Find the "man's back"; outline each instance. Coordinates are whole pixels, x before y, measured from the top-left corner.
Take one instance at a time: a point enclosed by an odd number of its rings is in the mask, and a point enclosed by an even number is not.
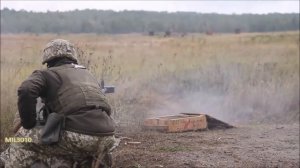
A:
[[[47,63],[47,69],[34,71],[31,76],[22,83],[18,90],[18,105],[22,128],[17,132],[16,137],[32,137],[34,142],[26,144],[12,144],[6,154],[11,151],[15,157],[6,157],[6,167],[24,167],[29,166],[38,160],[47,161],[48,157],[56,159],[64,162],[55,162],[70,165],[72,160],[90,158],[88,157],[103,159],[109,152],[114,143],[114,122],[110,116],[111,112],[111,108],[102,92],[98,82],[84,67],[77,64],[76,52],[73,45],[65,40],[58,39],[49,42],[44,50],[43,63]],[[45,131],[51,117],[49,116],[45,126],[42,131],[36,125],[36,99],[41,96],[46,107],[51,114],[58,114],[64,118],[62,131],[59,133],[60,137],[58,142],[51,145],[41,145],[40,137],[40,133]],[[47,163],[50,167],[54,162]],[[51,127],[47,131],[51,133]],[[1,153],[1,158],[4,158]]]

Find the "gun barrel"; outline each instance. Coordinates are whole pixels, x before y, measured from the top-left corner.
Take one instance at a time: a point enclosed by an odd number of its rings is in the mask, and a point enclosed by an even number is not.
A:
[[[109,93],[114,93],[115,91],[115,86],[104,86],[104,89],[103,87],[102,92],[106,94]]]

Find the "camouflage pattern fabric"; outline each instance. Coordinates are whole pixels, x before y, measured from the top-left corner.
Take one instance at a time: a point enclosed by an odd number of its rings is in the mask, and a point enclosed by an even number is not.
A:
[[[66,40],[60,39],[55,39],[48,43],[43,51],[43,59],[42,63],[44,64],[58,57],[67,57],[75,61],[77,61],[77,53],[73,44]]]
[[[39,140],[39,136],[41,131],[41,127],[36,127],[29,130],[22,128],[16,133],[15,137],[30,137],[32,140],[32,142],[12,143],[8,149],[1,153],[1,159],[5,164],[5,168],[18,168],[29,167],[36,163],[41,162],[49,167],[54,168],[61,168],[65,167],[67,168],[72,167],[76,162],[78,167],[91,167],[91,163],[86,160],[100,159],[99,160],[103,167],[111,167],[111,161],[107,157],[110,153],[115,143],[115,136],[110,136],[100,137],[81,134],[67,131],[63,131],[59,143],[52,145],[44,145],[40,144]],[[36,164],[41,165],[43,164]],[[42,166],[35,166],[40,167]]]

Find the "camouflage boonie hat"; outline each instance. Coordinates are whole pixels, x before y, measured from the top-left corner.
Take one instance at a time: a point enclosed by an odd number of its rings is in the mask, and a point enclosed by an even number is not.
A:
[[[77,53],[73,44],[66,40],[60,39],[55,39],[48,43],[43,51],[43,57],[42,64],[44,64],[56,58],[61,57],[66,57],[71,59],[75,61],[77,61]]]

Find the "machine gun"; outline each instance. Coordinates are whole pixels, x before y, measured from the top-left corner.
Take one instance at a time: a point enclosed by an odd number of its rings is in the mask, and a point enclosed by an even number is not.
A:
[[[102,79],[100,84],[101,86],[101,91],[105,94],[110,93],[114,93],[115,91],[115,86],[108,85],[106,86],[103,79]]]

